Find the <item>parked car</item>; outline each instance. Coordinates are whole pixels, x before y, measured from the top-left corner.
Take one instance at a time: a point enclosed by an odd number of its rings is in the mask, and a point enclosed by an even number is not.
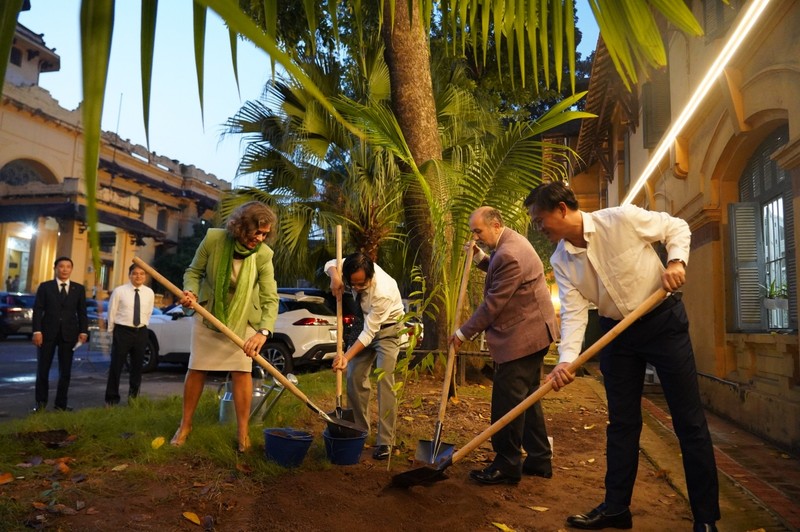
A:
[[[336,350],[336,314],[326,304],[323,297],[308,295],[301,291],[290,293],[279,291],[279,309],[274,334],[265,345],[261,353],[264,358],[283,373],[290,373],[294,367],[317,363],[334,358]],[[190,350],[192,317],[186,315],[183,308],[178,306],[170,309],[167,313],[153,316],[149,322],[150,338],[146,351],[143,371],[154,371],[161,362],[187,364]]]
[[[35,299],[35,294],[31,294],[15,292],[0,292],[0,340],[5,340],[8,335],[26,335],[30,338],[32,335],[32,323],[33,307]]]

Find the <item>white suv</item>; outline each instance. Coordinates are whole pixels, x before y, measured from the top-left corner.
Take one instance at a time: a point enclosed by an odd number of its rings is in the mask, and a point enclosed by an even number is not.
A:
[[[291,372],[295,366],[332,359],[336,352],[336,313],[328,307],[323,297],[307,295],[301,291],[293,293],[279,292],[279,308],[274,333],[262,350],[262,356],[284,374]],[[190,350],[192,318],[185,315],[182,307],[176,306],[163,314],[152,318],[148,326],[150,337],[146,351],[143,372],[154,371],[160,362],[187,364]]]

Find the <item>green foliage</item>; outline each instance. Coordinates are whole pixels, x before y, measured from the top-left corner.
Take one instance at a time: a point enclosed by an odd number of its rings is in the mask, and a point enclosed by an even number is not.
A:
[[[774,280],[770,282],[769,286],[758,285],[765,290],[765,297],[769,299],[788,299],[788,288],[786,284],[778,283]]]
[[[205,236],[209,226],[208,224],[195,224],[192,236],[178,238],[177,244],[175,253],[164,253],[155,258],[152,266],[160,273],[175,285],[179,287],[183,286],[183,278],[185,270],[190,264],[198,247]],[[165,294],[169,293],[167,289],[161,286],[157,281],[153,280],[153,287],[155,292]]]

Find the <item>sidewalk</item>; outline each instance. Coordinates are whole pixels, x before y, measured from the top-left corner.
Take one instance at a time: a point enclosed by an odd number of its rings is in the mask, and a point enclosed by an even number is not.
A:
[[[722,517],[717,526],[721,532],[772,531],[800,531],[800,458],[790,455],[716,415],[705,411],[714,444],[720,483],[720,502]],[[674,433],[665,400],[658,386],[647,385],[642,403],[644,422],[640,443],[641,451],[665,476],[678,493],[688,499],[679,445]],[[606,399],[602,383],[596,378],[584,379],[602,399]],[[599,376],[595,368],[589,368],[592,376]]]

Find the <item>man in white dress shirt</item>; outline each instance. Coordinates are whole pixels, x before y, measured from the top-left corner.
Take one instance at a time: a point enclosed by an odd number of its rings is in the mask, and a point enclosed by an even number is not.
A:
[[[550,259],[559,289],[562,324],[559,362],[547,378],[557,390],[575,380],[567,367],[580,353],[588,318],[589,302],[597,305],[602,332],[607,332],[659,288],[673,293],[658,306],[631,325],[602,350],[600,364],[607,396],[609,416],[606,459],[605,501],[587,513],[568,517],[567,526],[581,529],[632,528],[630,505],[639,459],[639,439],[642,427],[641,401],[646,363],[656,368],[680,443],[695,531],[717,531],[715,523],[720,518],[717,472],[712,442],[700,399],[687,315],[678,290],[685,282],[692,233],[686,222],[662,212],[648,211],[631,205],[604,209],[589,213],[581,211],[573,191],[558,181],[537,186],[524,201],[535,227],[558,247]],[[652,245],[656,242],[663,243],[667,252],[666,267]]]
[[[136,398],[139,393],[144,355],[148,339],[148,324],[154,307],[154,294],[152,289],[144,285],[147,272],[133,263],[129,269],[129,282],[114,289],[109,300],[108,317],[108,330],[112,335],[112,344],[111,359],[105,395],[106,406],[113,406],[120,402],[119,386],[122,369],[126,360],[130,356],[128,399]]]
[[[404,307],[396,281],[362,252],[357,252],[346,257],[343,262],[341,278],[336,267],[336,259],[325,264],[325,271],[331,279],[331,290],[334,295],[341,295],[346,284],[352,291],[364,314],[364,327],[358,338],[343,355],[334,358],[333,369],[346,371],[348,406],[354,410],[355,423],[369,429],[369,416],[368,403],[371,392],[370,375],[373,363],[377,362],[377,367],[385,373],[378,383],[378,429],[373,459],[383,460],[389,457],[394,440],[397,409],[394,372],[400,348],[399,334],[404,314]]]

